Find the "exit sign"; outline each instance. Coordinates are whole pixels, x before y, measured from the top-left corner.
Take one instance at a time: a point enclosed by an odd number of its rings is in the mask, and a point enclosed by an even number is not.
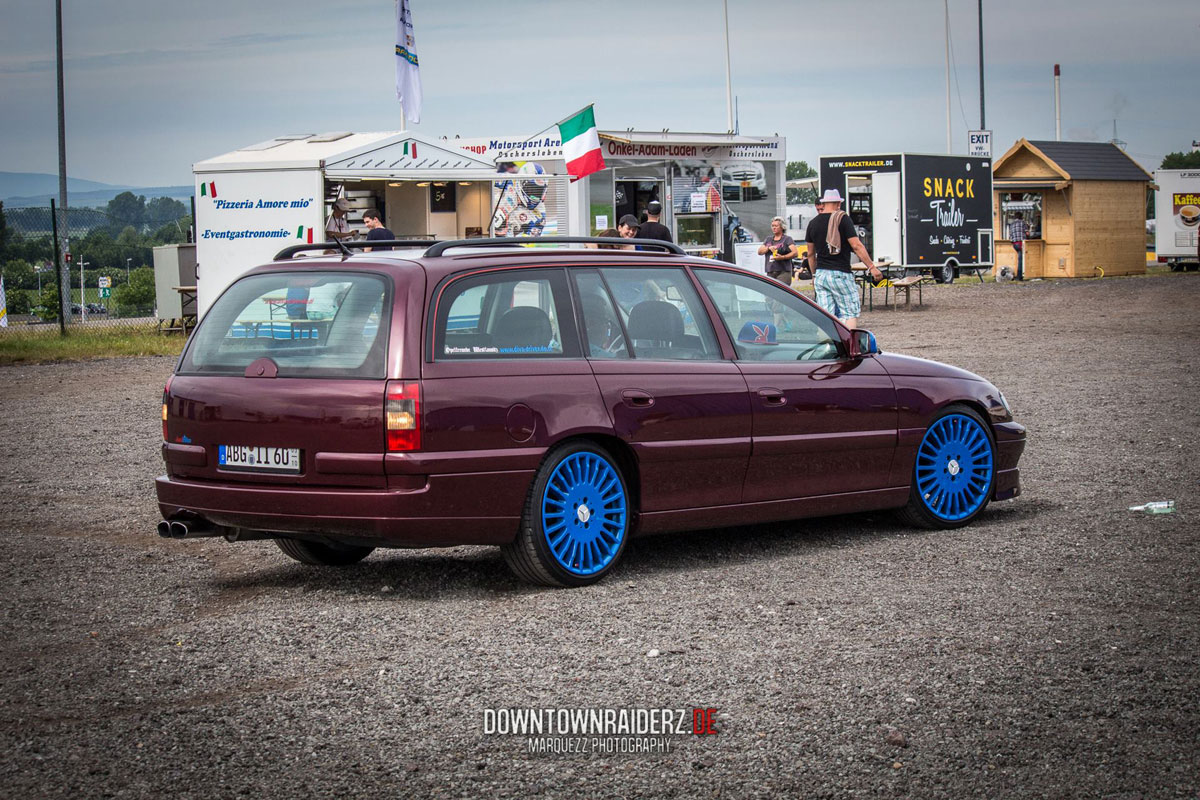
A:
[[[968,132],[968,155],[972,157],[983,157],[990,158],[992,155],[992,131],[988,130],[974,130]]]

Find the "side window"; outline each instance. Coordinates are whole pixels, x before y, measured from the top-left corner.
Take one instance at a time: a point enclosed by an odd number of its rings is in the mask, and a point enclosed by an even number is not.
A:
[[[697,270],[697,275],[716,306],[734,344],[740,360],[821,360],[836,359],[841,355],[842,347],[836,326],[830,319],[798,298],[766,280],[749,275],[713,270]]]
[[[686,273],[678,269],[612,268],[600,271],[616,302],[630,340],[635,358],[667,360],[718,360],[722,357],[706,312]]]
[[[504,270],[452,280],[441,292],[436,307],[433,355],[435,359],[488,359],[578,356],[579,350],[572,324],[562,322],[570,317],[565,278],[560,270]]]
[[[581,329],[584,336],[584,352],[587,357],[599,359],[625,359],[630,357],[628,348],[616,308],[597,272],[580,272],[573,275],[579,300],[582,319]]]

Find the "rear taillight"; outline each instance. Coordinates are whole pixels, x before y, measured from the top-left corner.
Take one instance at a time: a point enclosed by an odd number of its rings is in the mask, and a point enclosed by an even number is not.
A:
[[[420,434],[420,394],[418,382],[396,382],[388,382],[385,412],[385,427],[387,438],[387,448],[389,452],[419,450],[421,445]]]
[[[164,388],[162,398],[162,409],[161,413],[162,423],[162,435],[164,441],[168,441],[167,427],[169,392],[171,382],[171,378],[169,378]]]

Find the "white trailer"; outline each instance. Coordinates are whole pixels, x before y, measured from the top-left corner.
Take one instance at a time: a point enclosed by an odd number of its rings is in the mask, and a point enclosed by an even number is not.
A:
[[[195,164],[197,307],[202,315],[226,287],[250,268],[270,261],[278,251],[290,245],[326,241],[325,228],[334,200],[345,196],[352,206],[347,218],[352,229],[363,232],[362,211],[373,207],[382,212],[385,226],[400,238],[463,238],[487,231],[491,211],[495,164],[445,142],[409,132],[385,132],[282,136]]]
[[[1168,263],[1174,271],[1200,269],[1200,169],[1183,170],[1159,170],[1154,173],[1155,183],[1157,187],[1155,205],[1155,251],[1158,261]]]

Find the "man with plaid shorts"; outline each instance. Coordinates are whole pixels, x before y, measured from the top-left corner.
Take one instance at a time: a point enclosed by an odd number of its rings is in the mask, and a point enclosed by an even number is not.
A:
[[[851,251],[867,265],[874,281],[882,280],[882,274],[872,261],[848,216],[840,208],[842,199],[837,189],[827,189],[818,204],[818,214],[807,227],[808,261],[813,277],[817,303],[851,329],[855,329],[861,309],[861,302],[850,264]]]

